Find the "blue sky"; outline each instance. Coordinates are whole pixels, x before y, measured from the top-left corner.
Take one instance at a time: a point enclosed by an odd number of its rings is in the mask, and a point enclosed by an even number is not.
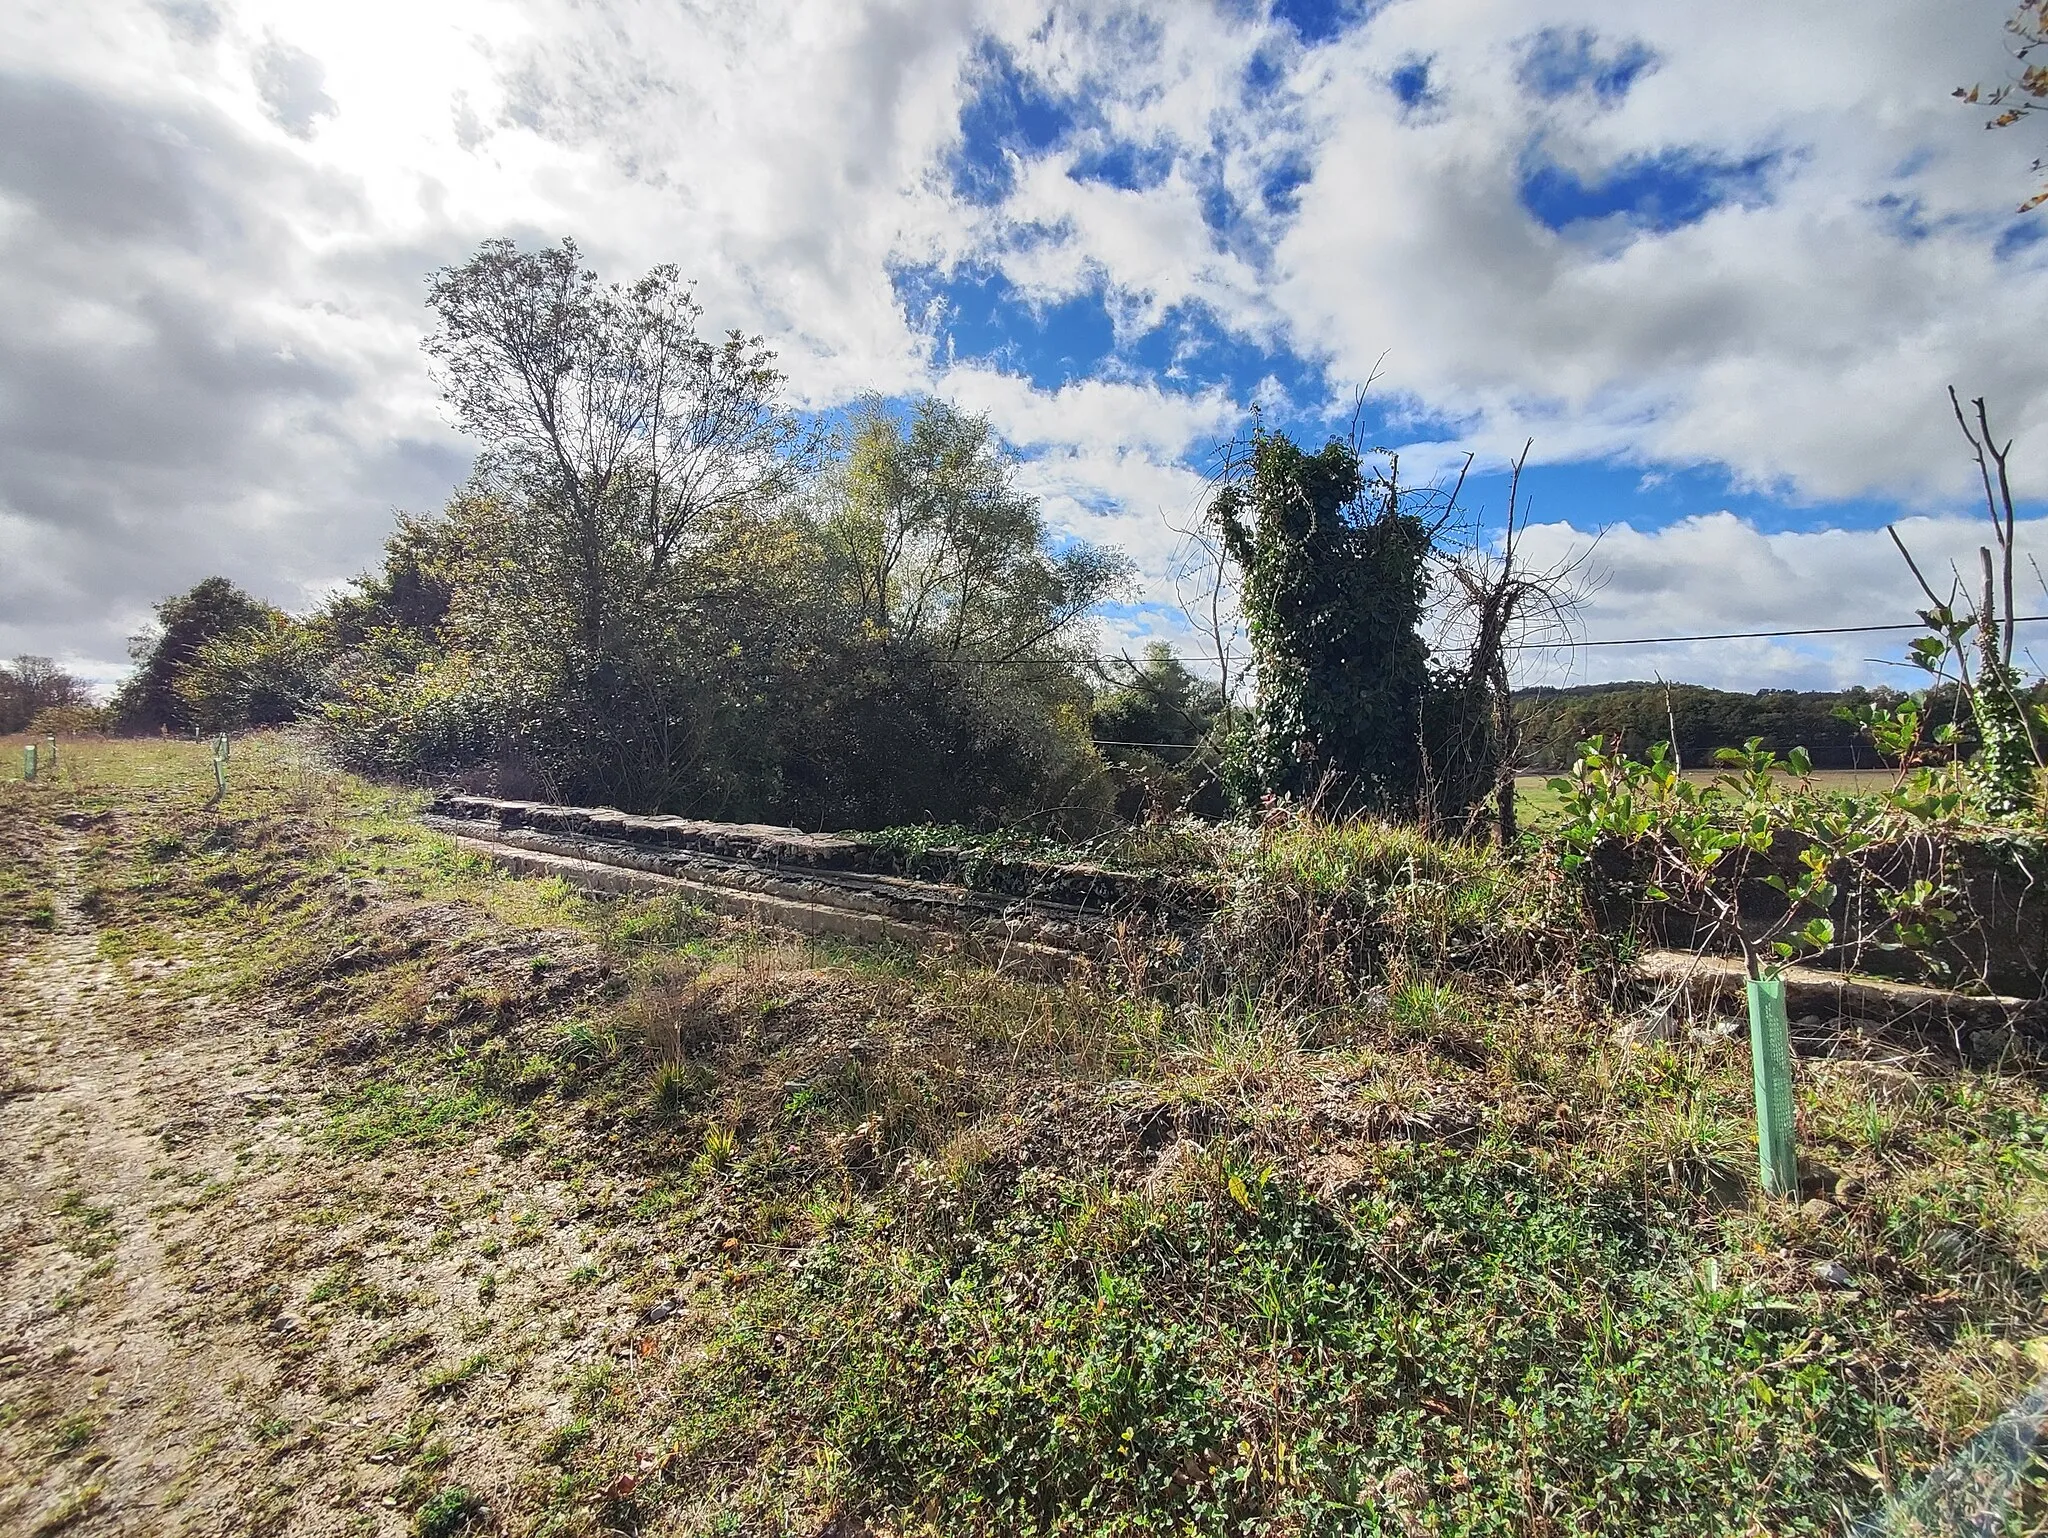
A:
[[[345,10],[273,0],[31,0],[0,17],[0,268],[0,651],[43,650],[107,677],[151,599],[216,569],[285,604],[304,604],[371,560],[394,508],[438,505],[467,470],[419,350],[423,274],[491,236],[577,240],[609,277],[672,261],[697,280],[709,325],[762,332],[779,348],[798,402],[828,414],[870,389],[904,401],[931,390],[991,416],[1061,536],[1121,544],[1139,564],[1141,589],[1107,621],[1105,645],[1188,637],[1173,591],[1178,527],[1199,511],[1207,455],[1249,416],[1312,440],[1342,428],[1366,382],[1365,432],[1425,478],[1476,456],[1466,502],[1498,519],[1507,460],[1531,439],[1531,553],[1594,576],[1581,627],[1594,638],[1905,618],[1915,593],[1881,528],[1896,519],[1933,567],[1974,559],[1971,489],[1944,390],[1991,396],[2030,500],[2048,488],[2048,387],[2023,344],[2048,306],[2048,211],[2017,215],[2038,145],[1952,102],[1953,86],[2006,73],[2002,0],[1646,7],[1623,0],[1197,0],[1167,8],[1096,0],[761,0],[749,13],[644,0],[366,0]],[[1546,678],[1662,675],[1750,688],[1888,677],[1875,642],[1597,649],[1533,662]]]

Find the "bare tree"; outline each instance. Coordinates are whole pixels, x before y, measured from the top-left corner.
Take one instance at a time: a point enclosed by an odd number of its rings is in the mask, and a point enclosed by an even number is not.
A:
[[[1977,467],[1993,544],[1979,546],[1979,580],[1974,609],[1958,609],[1966,584],[1955,569],[1946,599],[1936,591],[1894,524],[1886,529],[1931,606],[1921,616],[1937,634],[1914,645],[1913,658],[1939,680],[1948,661],[1955,665],[1957,690],[1978,730],[1978,763],[1984,768],[1994,804],[2010,807],[2027,797],[2024,782],[2044,762],[2029,706],[2021,696],[2019,675],[2013,667],[2017,618],[2015,603],[2016,513],[2008,469],[2012,440],[2000,443],[1991,426],[1986,399],[1974,398],[1968,415],[1956,390],[1948,387],[1952,411]]]
[[[1244,683],[1246,641],[1240,606],[1240,577],[1227,552],[1220,526],[1204,515],[1182,525],[1170,519],[1162,519],[1179,540],[1172,555],[1171,574],[1177,605],[1202,647],[1203,659],[1214,663],[1226,730]]]
[[[1518,834],[1514,781],[1519,753],[1518,727],[1513,710],[1511,656],[1522,649],[1569,643],[1574,615],[1591,594],[1585,573],[1590,547],[1542,569],[1528,567],[1522,555],[1528,512],[1519,487],[1533,441],[1529,440],[1511,465],[1505,524],[1497,547],[1486,543],[1479,530],[1462,546],[1443,549],[1446,628],[1465,635],[1464,678],[1474,699],[1460,724],[1466,743],[1464,756],[1475,766],[1490,769],[1497,838],[1505,844]]]

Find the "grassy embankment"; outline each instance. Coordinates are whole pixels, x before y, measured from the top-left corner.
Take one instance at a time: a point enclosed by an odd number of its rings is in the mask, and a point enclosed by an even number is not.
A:
[[[381,1181],[435,1193],[432,1263],[299,1240],[222,1306],[297,1323],[276,1380],[294,1395],[269,1530],[294,1530],[307,1474],[399,1379],[410,1429],[383,1442],[384,1513],[421,1531],[1280,1533],[1830,1532],[1914,1483],[1996,1415],[2040,1370],[2048,1102],[2038,1078],[1919,1059],[1803,1061],[1797,1095],[1812,1203],[1764,1206],[1755,1199],[1748,1057],[1739,1036],[1623,1046],[1568,964],[1483,980],[1450,934],[1528,918],[1527,884],[1489,861],[1380,830],[1278,830],[1247,854],[1246,900],[1299,911],[1237,914],[1243,940],[1318,934],[1313,903],[1332,894],[1381,904],[1390,985],[1311,1012],[1277,1006],[1250,962],[1228,1003],[1166,1006],[1080,983],[1051,990],[903,954],[834,949],[734,931],[666,901],[601,902],[496,874],[410,822],[411,798],[299,765],[285,745],[245,742],[218,807],[202,746],[67,743],[52,784],[0,783],[5,954],[31,968],[69,880],[107,958],[157,991],[267,1012],[273,1043],[319,1090],[306,1145],[374,1209]],[[61,1415],[16,1368],[0,1416],[68,1458]],[[563,1193],[584,1238],[573,1265],[546,1246],[540,1188]],[[311,1229],[343,1233],[360,1216],[331,1196]],[[598,1296],[636,1312],[628,1330],[606,1332]]]

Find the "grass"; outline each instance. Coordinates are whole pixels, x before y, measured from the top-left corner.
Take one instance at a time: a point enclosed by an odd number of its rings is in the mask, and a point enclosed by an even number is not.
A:
[[[933,1509],[948,1530],[1047,1530],[1087,1508],[1166,1531],[1234,1531],[1261,1517],[1296,1531],[1339,1531],[1373,1513],[1399,1519],[1403,1489],[1423,1493],[1438,1532],[1509,1530],[1530,1501],[1562,1518],[1628,1511],[1631,1532],[1693,1532],[1704,1509],[1748,1509],[1798,1532],[1800,1504],[1861,1492],[1830,1455],[1888,1420],[1871,1400],[1806,1351],[1817,1326],[1849,1327],[1827,1303],[1720,1281],[1700,1256],[1671,1248],[1621,1199],[1572,1198],[1492,1160],[1420,1154],[1386,1161],[1374,1194],[1333,1209],[1221,1164],[1167,1202],[1101,1197],[1069,1183],[1041,1191],[973,1251],[882,1271],[852,1262],[885,1302],[854,1331],[834,1303],[849,1289],[826,1263],[812,1282],[756,1297],[721,1366],[735,1384],[800,1382],[859,1478],[896,1503]],[[719,1411],[744,1423],[764,1411],[740,1390]]]
[[[326,1131],[327,1140],[337,1149],[361,1155],[375,1155],[397,1144],[432,1144],[463,1138],[497,1115],[502,1107],[500,1100],[474,1089],[424,1090],[401,1085],[375,1084],[350,1093],[332,1113]]]
[[[1515,780],[1517,808],[1522,826],[1539,832],[1556,825],[1561,815],[1561,797],[1548,786],[1553,774],[1520,775]],[[1896,776],[1888,770],[1816,770],[1811,777],[1815,788],[1824,794],[1868,795],[1891,789]],[[1684,778],[1703,785],[1712,782],[1720,771],[1711,767],[1683,770]]]
[[[165,987],[236,988],[280,1002],[330,1077],[321,1153],[375,1181],[398,1161],[424,1161],[449,1204],[422,1221],[481,1309],[514,1320],[527,1345],[420,1331],[396,1291],[337,1241],[296,1285],[364,1338],[376,1372],[433,1402],[397,1458],[462,1447],[479,1382],[522,1381],[522,1352],[568,1337],[590,1361],[563,1378],[506,1476],[439,1459],[404,1474],[415,1531],[507,1530],[1124,1534],[1830,1533],[1917,1482],[1999,1415],[2048,1355],[2048,1093],[2025,1063],[1982,1072],[1939,1058],[1802,1060],[1796,1082],[1807,1206],[1758,1199],[1746,1045],[1707,1032],[1624,1046],[1575,945],[1544,949],[1549,899],[1494,856],[1383,828],[1278,825],[1264,837],[1151,834],[1235,883],[1216,989],[1148,998],[1085,980],[1055,988],[948,965],[720,929],[687,908],[503,878],[410,823],[411,797],[337,776],[305,791],[283,747],[238,743],[233,791],[216,809],[204,753],[176,743],[83,748],[9,815],[109,811],[115,822],[84,834],[109,927],[187,965]],[[522,1195],[491,1211],[465,1205],[466,1173],[488,1156],[509,1162]],[[626,1288],[640,1320],[615,1342],[597,1302]],[[577,1248],[556,1243],[561,1211],[585,1224]],[[2038,1481],[2014,1523],[2042,1522]]]

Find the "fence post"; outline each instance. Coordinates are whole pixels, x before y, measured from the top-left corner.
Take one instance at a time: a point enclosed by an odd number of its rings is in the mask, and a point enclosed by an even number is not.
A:
[[[1797,1196],[1798,1182],[1794,1139],[1789,1028],[1783,979],[1777,976],[1749,980],[1747,986],[1761,1173],[1764,1192],[1772,1196]]]
[[[38,767],[38,750],[34,744],[26,744],[23,748],[23,781],[32,783],[37,779]]]

